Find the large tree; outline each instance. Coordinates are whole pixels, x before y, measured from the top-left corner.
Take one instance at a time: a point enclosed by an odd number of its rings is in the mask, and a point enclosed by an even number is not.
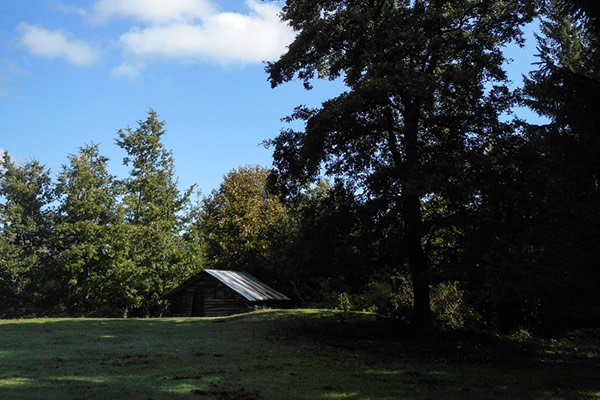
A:
[[[527,145],[535,147],[537,156],[535,168],[546,176],[543,183],[532,197],[531,236],[528,243],[535,249],[540,275],[536,297],[539,319],[546,327],[600,322],[600,305],[596,290],[600,282],[598,263],[600,252],[596,244],[600,239],[600,219],[597,211],[600,206],[600,118],[596,104],[600,88],[600,36],[598,7],[587,1],[547,0],[542,10],[541,32],[538,38],[539,67],[526,78],[524,91],[527,104],[534,110],[547,118],[548,123],[540,126],[530,125],[526,131]]]
[[[270,171],[260,166],[245,166],[231,171],[225,176],[222,184],[204,199],[199,221],[199,231],[208,264],[219,268],[233,269],[255,273],[265,279],[275,280],[281,273],[281,257],[290,235],[290,225],[286,209],[276,196],[267,192],[267,178]]]
[[[283,9],[282,19],[298,32],[296,38],[279,60],[266,66],[273,87],[298,77],[309,89],[314,78],[343,79],[349,90],[315,108],[298,107],[290,118],[306,121],[304,131],[284,130],[273,141],[275,167],[283,188],[289,188],[318,178],[320,172],[343,179],[368,199],[378,199],[383,213],[399,213],[401,220],[396,221],[400,235],[397,243],[405,252],[414,287],[414,322],[427,327],[431,322],[429,291],[431,276],[430,261],[423,245],[425,230],[422,204],[433,197],[456,207],[474,202],[477,193],[469,185],[468,173],[472,158],[478,158],[498,137],[508,134],[509,126],[500,122],[500,115],[508,111],[513,99],[507,87],[502,46],[512,40],[520,41],[521,25],[530,19],[532,4],[528,1],[471,1],[380,0],[348,1],[316,0],[305,1],[289,0]]]
[[[0,163],[0,308],[0,315],[9,316],[18,316],[28,313],[46,314],[56,306],[59,286],[53,256],[52,245],[50,240],[53,224],[53,212],[51,205],[54,198],[49,170],[37,161],[30,161],[17,166],[6,151]]]
[[[600,240],[599,220],[597,210],[600,205],[600,193],[598,189],[600,140],[598,129],[600,121],[594,101],[600,89],[598,42],[591,16],[577,11],[576,4],[590,4],[585,1],[547,0],[541,10],[537,68],[526,77],[523,98],[528,106],[544,117],[544,124],[532,125],[525,124],[521,135],[515,135],[496,143],[486,154],[486,162],[480,170],[480,194],[469,225],[465,227],[461,245],[464,250],[462,264],[467,272],[470,298],[480,313],[499,328],[509,330],[521,327],[554,332],[599,320],[600,310],[596,293],[600,278],[597,266],[600,255],[595,244]]]
[[[113,176],[108,173],[107,166],[108,159],[100,155],[98,145],[87,145],[79,149],[79,154],[68,155],[69,164],[64,166],[58,177],[56,192],[60,201],[57,225],[53,236],[57,249],[57,260],[64,274],[65,284],[63,301],[68,312],[77,315],[94,312],[104,307],[104,312],[109,312],[109,306],[117,307],[119,297],[114,289],[117,283],[112,279],[115,256],[115,241],[118,237],[115,233],[115,228],[119,223],[119,216],[117,200],[118,190]]]
[[[124,188],[123,204],[127,242],[123,244],[129,257],[121,262],[121,270],[128,283],[124,288],[127,294],[128,310],[139,315],[156,314],[162,305],[161,296],[166,290],[190,274],[196,266],[189,264],[190,257],[185,252],[191,249],[184,241],[182,234],[185,230],[185,212],[188,208],[192,188],[181,194],[177,186],[172,155],[162,144],[161,139],[165,133],[164,122],[159,120],[157,112],[150,110],[146,121],[139,121],[137,129],[127,128],[118,132],[117,144],[128,153],[123,164],[131,167],[130,176],[123,182]]]
[[[283,260],[287,280],[282,284],[288,284],[287,290],[302,304],[320,304],[337,305],[330,302],[336,300],[339,293],[357,293],[364,289],[374,271],[369,267],[372,263],[371,255],[368,249],[381,244],[369,236],[368,228],[373,225],[363,226],[362,222],[369,219],[369,215],[365,216],[364,208],[357,202],[355,194],[343,186],[342,182],[331,183],[324,179],[313,187],[307,188],[290,202],[286,204],[293,226],[291,239]],[[383,267],[382,257],[378,257],[378,266]]]

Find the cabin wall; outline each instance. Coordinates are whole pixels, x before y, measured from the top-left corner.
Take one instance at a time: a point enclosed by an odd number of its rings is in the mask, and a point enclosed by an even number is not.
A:
[[[247,312],[255,309],[251,303],[236,292],[232,290],[213,277],[207,275],[201,277],[185,289],[173,296],[170,300],[170,313],[172,317],[187,317],[192,316],[194,294],[200,292],[205,292],[204,305],[204,317],[211,317],[224,316]]]

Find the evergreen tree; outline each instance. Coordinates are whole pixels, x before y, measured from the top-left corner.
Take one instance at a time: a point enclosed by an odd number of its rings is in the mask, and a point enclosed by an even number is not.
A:
[[[119,224],[117,199],[118,191],[113,178],[107,171],[107,158],[100,155],[98,145],[87,145],[79,149],[79,155],[69,155],[69,165],[64,166],[58,177],[56,192],[60,200],[59,213],[59,222],[53,235],[57,243],[58,252],[57,257],[65,278],[65,306],[70,314],[80,315],[92,312],[109,313],[118,307],[119,295],[115,293],[117,284],[114,280],[115,256],[115,240],[119,237],[115,233],[115,226]]]
[[[50,171],[35,160],[17,166],[5,151],[0,166],[0,234],[0,300],[1,308],[0,315],[9,316],[20,316],[26,314],[46,314],[56,310],[61,287],[53,259],[53,249],[49,239],[53,229],[53,211],[51,207],[53,195]]]
[[[188,208],[192,187],[183,194],[179,192],[174,174],[174,164],[171,152],[164,148],[160,138],[165,134],[164,122],[159,121],[157,113],[150,109],[146,121],[138,121],[139,127],[135,129],[127,128],[118,132],[117,145],[127,152],[127,157],[123,159],[124,165],[131,167],[129,178],[123,181],[123,204],[127,242],[124,246],[128,255],[121,265],[122,275],[126,280],[127,313],[134,315],[147,315],[159,313],[162,303],[160,297],[168,289],[175,285],[198,267],[187,263],[191,259],[185,253],[190,247],[185,244],[182,234],[185,229],[183,212]]]
[[[597,210],[600,205],[599,179],[600,165],[597,155],[600,151],[599,117],[594,104],[600,88],[598,37],[588,16],[567,5],[586,2],[555,0],[544,2],[541,18],[541,32],[538,37],[539,65],[525,80],[524,99],[526,104],[550,122],[543,125],[525,125],[522,135],[510,137],[496,143],[486,154],[486,163],[481,169],[480,194],[471,224],[466,230],[464,246],[472,299],[482,313],[500,328],[509,330],[521,327],[555,332],[571,327],[600,321],[600,307],[596,294],[600,278],[597,264],[600,254],[595,244],[600,240],[599,220]]]
[[[600,88],[600,35],[597,10],[587,1],[566,2],[558,0],[546,2],[538,42],[540,63],[538,69],[532,72],[525,83],[526,102],[531,108],[551,121],[547,125],[527,127],[527,138],[530,145],[536,148],[538,157],[536,168],[547,176],[541,190],[533,198],[536,213],[532,219],[532,242],[537,244],[541,275],[538,299],[541,323],[547,326],[566,326],[574,324],[600,323],[600,303],[596,294],[600,279],[598,267],[600,252],[596,243],[600,242],[600,219],[597,211],[600,205],[600,116],[595,105]],[[565,3],[573,6],[565,8]]]

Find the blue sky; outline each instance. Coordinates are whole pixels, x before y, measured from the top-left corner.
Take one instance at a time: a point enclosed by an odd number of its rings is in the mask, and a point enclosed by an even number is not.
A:
[[[224,175],[233,168],[250,164],[271,166],[271,151],[260,146],[263,140],[275,137],[283,126],[280,120],[300,104],[315,106],[343,90],[340,82],[323,82],[307,93],[297,81],[271,90],[262,61],[277,59],[293,38],[293,32],[277,19],[279,3],[250,0],[78,0],[28,0],[0,2],[0,149],[6,150],[18,161],[36,159],[46,165],[56,174],[66,162],[68,154],[77,153],[79,147],[87,143],[98,143],[102,154],[110,158],[111,172],[123,178],[128,170],[122,166],[123,151],[114,144],[117,129],[138,126],[136,121],[145,119],[148,109],[153,107],[166,122],[165,146],[173,151],[176,170],[182,189],[196,183],[204,195],[218,187]],[[515,60],[509,68],[510,77],[517,83],[535,60],[531,45],[522,50],[512,46],[507,54]]]

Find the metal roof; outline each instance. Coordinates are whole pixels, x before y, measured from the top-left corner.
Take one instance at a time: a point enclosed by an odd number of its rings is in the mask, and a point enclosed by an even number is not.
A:
[[[290,300],[288,297],[266,285],[262,283],[252,276],[246,273],[231,271],[209,269],[205,269],[202,271],[211,275],[230,288],[238,293],[246,299],[250,301],[286,300]]]

